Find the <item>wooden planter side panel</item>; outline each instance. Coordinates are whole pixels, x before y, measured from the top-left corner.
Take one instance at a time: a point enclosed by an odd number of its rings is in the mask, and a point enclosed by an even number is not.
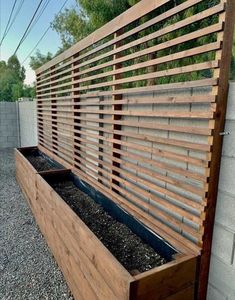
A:
[[[183,299],[194,300],[194,294],[193,294],[195,286],[196,272],[197,258],[193,257],[187,256],[182,258],[177,259],[167,265],[163,265],[156,270],[148,273],[150,274],[143,274],[136,276],[136,280],[131,284],[131,299],[146,300],[153,300],[168,299],[168,297],[172,297],[172,299],[179,297],[181,295]],[[187,295],[191,295],[190,297]]]
[[[36,198],[36,171],[33,167],[23,155],[16,149],[15,150],[15,154],[16,174],[16,178],[31,208],[32,208],[32,202],[34,202]]]
[[[112,300],[123,299],[129,299],[129,291],[130,283],[133,279],[131,275],[116,261],[110,253],[95,236],[66,204],[51,188],[43,179],[40,175],[37,175],[37,200],[35,203],[35,210],[37,210],[37,220],[39,214],[39,223],[43,232],[47,239],[48,243],[58,262],[65,276],[76,299],[95,299],[99,300],[108,299]]]

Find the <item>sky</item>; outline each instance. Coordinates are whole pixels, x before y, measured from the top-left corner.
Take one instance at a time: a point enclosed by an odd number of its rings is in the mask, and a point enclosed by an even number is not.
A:
[[[40,1],[41,0],[24,0],[24,2],[20,12],[17,17],[11,29],[0,47],[0,60],[7,60],[14,52],[28,25]],[[20,62],[23,62],[39,40],[64,3],[66,0],[50,0],[50,1],[44,12],[32,30],[19,49],[17,53]],[[55,54],[61,44],[60,39],[57,33],[51,29],[50,29],[37,48],[44,54],[48,52]],[[1,39],[5,29],[10,13],[14,3],[14,0],[0,0],[0,33]],[[29,59],[23,64],[26,70],[26,77],[25,84],[32,84],[35,80],[35,72],[29,67]],[[64,8],[70,8],[75,4],[76,0],[68,0]],[[16,11],[19,4],[20,4],[21,0],[17,0],[15,11]],[[41,7],[47,2],[47,0],[43,0]]]

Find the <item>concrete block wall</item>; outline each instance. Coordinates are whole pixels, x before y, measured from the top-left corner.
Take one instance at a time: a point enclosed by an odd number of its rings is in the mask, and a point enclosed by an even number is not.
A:
[[[19,125],[20,145],[22,147],[33,146],[37,145],[37,116],[36,109],[37,111],[36,105],[36,101],[20,101],[19,103],[18,101],[19,117]]]
[[[37,145],[37,122],[36,105],[36,101],[22,101],[18,102],[0,102],[0,148],[8,148],[21,147],[32,146]]]
[[[0,102],[0,148],[8,148],[17,147],[19,144],[19,133],[18,118],[18,114],[17,109],[18,111],[17,103],[15,102]]]
[[[228,102],[225,131],[230,133],[224,137],[223,152],[221,168],[220,174],[219,191],[217,203],[216,216],[214,231],[212,254],[211,261],[208,294],[207,300],[235,300],[235,82],[230,82],[230,88]]]

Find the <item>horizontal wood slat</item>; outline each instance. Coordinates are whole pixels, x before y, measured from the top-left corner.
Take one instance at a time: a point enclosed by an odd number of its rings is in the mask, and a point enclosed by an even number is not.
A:
[[[183,73],[188,73],[203,70],[214,68],[216,68],[220,65],[218,61],[211,61],[209,62],[202,63],[200,64],[196,64],[178,68],[165,70],[163,71],[136,76],[130,77],[123,79],[106,82],[103,82],[99,84],[95,84],[87,86],[83,86],[79,88],[76,88],[76,91],[81,91],[106,87],[125,83],[135,82],[148,79],[159,78],[167,76],[177,75]],[[71,85],[71,82],[66,82],[66,83],[58,85],[44,89],[41,89],[40,92],[43,91],[50,91],[50,93],[54,90],[58,89],[59,88],[66,87]],[[102,73],[102,77],[106,77],[111,75],[106,75],[106,73]],[[80,82],[75,80],[74,79],[73,84],[76,84]],[[84,83],[85,82],[92,79],[87,79],[89,80],[84,80]],[[98,75],[97,77],[91,78],[93,79],[97,79]],[[45,95],[49,95],[47,94],[42,94]],[[127,71],[130,71],[130,67],[129,70]]]
[[[79,106],[95,106],[99,105],[100,106],[118,104],[127,104],[131,105],[144,104],[172,104],[201,103],[212,103],[216,101],[216,97],[212,95],[207,95],[205,96],[198,96],[170,97],[165,97],[153,98],[149,97],[146,99],[137,98],[133,99],[127,99],[119,100],[111,101],[113,100],[107,101],[98,98],[91,101],[79,101]],[[42,107],[42,106],[46,107],[52,105],[49,103],[44,103],[45,101],[58,100],[58,102],[61,98],[57,97],[55,98],[42,99],[43,103],[38,103],[38,107]],[[66,102],[65,100],[70,100],[73,98],[70,98],[62,97],[63,102],[61,103],[57,103],[57,106],[69,106],[74,105],[70,102]]]

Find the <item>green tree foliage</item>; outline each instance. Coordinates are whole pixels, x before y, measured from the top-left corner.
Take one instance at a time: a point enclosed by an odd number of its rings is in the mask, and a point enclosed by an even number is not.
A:
[[[56,55],[62,52],[69,47],[114,18],[121,13],[137,3],[140,0],[120,0],[116,1],[110,0],[77,0],[77,5],[70,9],[67,9],[56,16],[51,25],[54,30],[60,35],[62,46],[59,50]],[[129,41],[137,39],[145,35],[175,23],[183,19],[198,13],[207,8],[211,7],[219,2],[218,0],[205,0],[200,3],[180,13],[141,32],[129,39]],[[172,39],[195,30],[202,29],[217,22],[217,16],[214,16],[188,26],[165,35],[157,39],[149,41],[139,47],[127,50],[125,54],[132,53]],[[215,35],[212,34],[197,40],[181,44],[171,49],[169,54],[167,49],[148,56],[136,59],[135,63],[154,58],[185,50],[210,42],[214,41]],[[166,66],[157,66],[158,70],[180,66],[183,64],[191,64],[213,59],[213,53],[208,53],[197,57],[185,59],[181,62],[177,61],[170,63]],[[183,0],[173,0],[164,5],[151,14],[142,18],[136,23],[130,24],[129,29],[147,21],[153,17],[152,14],[162,14],[167,10],[183,2]],[[163,78],[154,83],[163,83],[172,82],[180,80],[195,79],[211,76],[210,71],[205,71],[200,74],[194,72],[191,74],[169,78]],[[31,67],[35,69],[42,65],[47,61],[51,59],[51,54],[43,56],[40,52],[31,58]],[[235,41],[234,43],[231,78],[235,80]],[[127,73],[123,76],[127,76],[142,74],[143,70]],[[145,71],[154,72],[154,66]],[[138,84],[144,84],[142,81]]]
[[[35,56],[32,56],[30,59],[30,63],[29,63],[31,68],[34,70],[35,70],[45,63],[53,58],[53,57],[52,53],[49,52],[45,55],[44,55],[38,50],[37,49]]]
[[[28,85],[24,85],[23,89],[23,93],[22,97],[28,98],[32,98],[32,99],[36,97],[36,90],[35,85],[32,86]]]
[[[63,12],[57,15],[52,23],[52,27],[60,36],[62,43],[63,50],[65,49],[86,36],[111,20],[138,2],[140,0],[120,0],[116,1],[106,0],[97,0],[93,1],[87,0],[77,0],[77,6],[71,9],[67,9]]]
[[[7,66],[10,71],[15,74],[15,79],[23,82],[25,78],[25,71],[24,67],[21,67],[20,63],[16,55],[12,56],[8,59],[8,61]]]
[[[26,86],[23,84],[25,77],[25,71],[24,67],[21,66],[17,57],[15,56],[11,56],[7,62],[4,61],[0,61],[0,101],[16,101],[18,98],[23,97],[29,97],[28,95],[32,95],[30,97],[32,97],[35,92],[35,88],[33,87]]]
[[[108,0],[97,0],[93,1],[87,0],[77,0],[77,5],[70,9],[66,9],[61,13],[57,15],[51,25],[54,30],[59,34],[62,43],[62,47],[56,52],[55,56],[61,53],[68,48],[78,41],[82,39],[129,8],[141,0],[120,0],[116,1]],[[52,59],[52,54],[48,52],[46,55],[41,54],[40,51],[37,51],[35,56],[31,56],[30,61],[30,65],[33,70],[35,70],[44,64],[48,61]]]

